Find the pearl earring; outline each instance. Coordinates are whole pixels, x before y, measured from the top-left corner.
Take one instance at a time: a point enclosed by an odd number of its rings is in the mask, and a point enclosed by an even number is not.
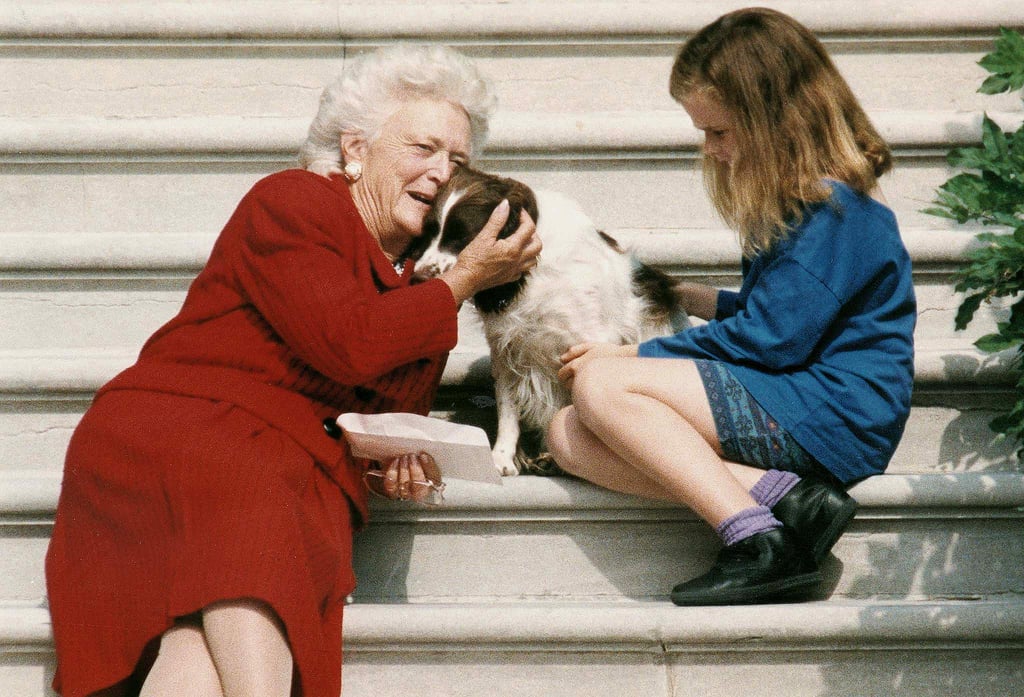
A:
[[[362,175],[362,163],[354,161],[345,164],[344,169],[344,176],[350,183],[354,183],[360,179]]]

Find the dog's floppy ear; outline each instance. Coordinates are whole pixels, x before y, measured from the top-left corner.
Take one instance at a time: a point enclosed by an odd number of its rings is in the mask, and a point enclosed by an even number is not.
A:
[[[411,240],[409,244],[397,260],[398,263],[403,263],[408,260],[418,261],[423,255],[440,233],[440,225],[436,208],[432,207],[427,213],[424,218],[421,234]]]
[[[509,200],[510,208],[509,217],[497,238],[502,239],[510,236],[519,228],[521,211],[525,209],[535,223],[538,219],[538,207],[534,193],[529,187],[513,179],[504,179],[503,183],[508,188],[505,197]]]

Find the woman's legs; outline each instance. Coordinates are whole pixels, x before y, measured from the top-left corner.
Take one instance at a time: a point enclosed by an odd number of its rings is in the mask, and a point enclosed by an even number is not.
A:
[[[161,640],[157,659],[148,674],[139,697],[223,697],[220,681],[210,655],[202,627],[197,619],[178,623],[165,632]]]
[[[202,611],[202,620],[180,622],[166,632],[161,640],[158,656],[144,683],[139,697],[287,697],[291,691],[293,660],[280,620],[267,604],[257,600],[239,599],[210,605]]]
[[[203,627],[209,649],[226,697],[287,697],[291,692],[293,660],[283,626],[273,609],[263,602],[249,599],[239,599],[214,604],[203,609]]]

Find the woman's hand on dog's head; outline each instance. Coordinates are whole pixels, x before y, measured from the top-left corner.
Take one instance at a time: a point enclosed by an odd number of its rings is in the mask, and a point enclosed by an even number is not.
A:
[[[440,276],[451,288],[456,301],[460,303],[482,290],[514,281],[536,266],[542,246],[534,221],[524,209],[520,214],[520,225],[512,235],[502,239],[497,239],[508,218],[510,206],[507,200],[503,200],[495,209],[482,230],[460,253],[455,264],[451,269]]]

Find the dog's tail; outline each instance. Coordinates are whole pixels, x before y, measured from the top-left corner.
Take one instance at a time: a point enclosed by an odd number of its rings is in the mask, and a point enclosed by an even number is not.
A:
[[[653,325],[670,326],[674,333],[690,326],[690,320],[684,305],[678,281],[665,272],[634,259],[633,264],[632,282],[635,294],[645,300],[645,310],[648,322]]]

